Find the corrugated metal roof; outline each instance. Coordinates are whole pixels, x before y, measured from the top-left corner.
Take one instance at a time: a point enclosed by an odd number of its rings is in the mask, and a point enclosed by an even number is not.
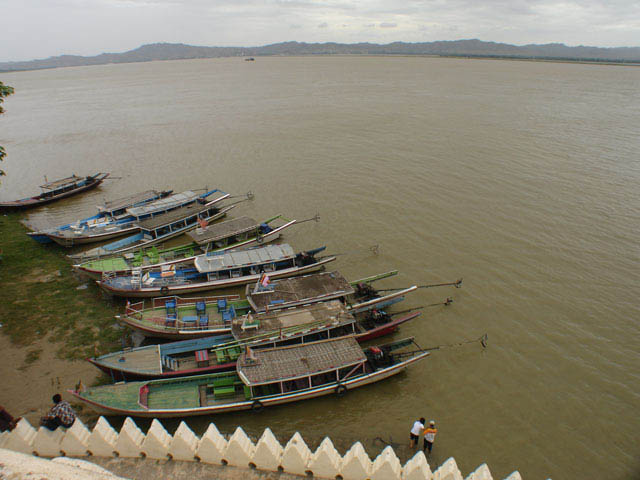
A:
[[[237,369],[248,381],[250,385],[256,385],[293,379],[355,365],[366,360],[366,356],[356,340],[352,337],[344,338],[288,347],[252,351],[251,355],[255,360],[248,359],[246,353],[242,354],[237,363]]]
[[[287,244],[272,245],[241,251],[237,251],[196,256],[195,265],[199,272],[211,272],[233,268],[238,268],[284,260],[295,256],[295,252],[291,246]]]
[[[138,217],[150,214],[178,206],[195,200],[200,195],[192,191],[187,191],[169,196],[163,199],[160,199],[147,205],[136,207],[132,207],[126,210],[129,214]]]
[[[147,201],[159,195],[158,191],[152,190],[149,190],[137,193],[106,202],[103,206],[97,206],[98,210],[102,212],[109,212],[121,209],[128,206],[137,204],[141,202]]]
[[[208,205],[208,207],[198,203],[178,208],[171,211],[136,223],[142,230],[153,230],[159,227],[170,224],[183,218],[187,218],[196,215],[213,207]]]
[[[246,232],[258,228],[259,224],[253,219],[245,216],[212,225],[210,225],[203,229],[199,228],[194,231],[187,234],[189,236],[197,243],[201,245],[214,241],[223,239],[233,235]]]

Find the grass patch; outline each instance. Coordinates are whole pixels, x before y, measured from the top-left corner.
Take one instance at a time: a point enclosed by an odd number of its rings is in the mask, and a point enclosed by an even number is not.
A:
[[[33,349],[28,352],[26,356],[24,361],[25,367],[32,364],[33,363],[39,359],[42,352],[42,350],[37,349]]]
[[[26,227],[20,223],[21,214],[0,215],[0,247],[2,251],[2,259],[0,263],[0,314],[3,326],[1,331],[10,337],[12,343],[27,346],[49,334],[51,341],[59,345],[57,356],[67,359],[78,359],[111,351],[120,345],[121,330],[115,328],[114,314],[118,305],[104,298],[95,283],[84,279],[79,282],[76,278],[62,248],[56,245],[42,245],[28,237]],[[88,289],[76,290],[81,283],[88,283]],[[32,362],[37,359],[35,351],[30,351],[26,357],[34,356]]]

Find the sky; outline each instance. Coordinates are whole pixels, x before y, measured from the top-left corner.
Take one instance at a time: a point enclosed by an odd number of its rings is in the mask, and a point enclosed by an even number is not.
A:
[[[522,45],[534,43],[562,43],[572,46],[582,45],[608,47],[640,46],[640,0],[291,0],[0,0],[0,61],[21,61],[67,54],[89,56],[107,52],[124,52],[145,44],[163,42],[205,46],[259,46],[286,41],[355,43],[425,42],[476,38],[482,40]]]

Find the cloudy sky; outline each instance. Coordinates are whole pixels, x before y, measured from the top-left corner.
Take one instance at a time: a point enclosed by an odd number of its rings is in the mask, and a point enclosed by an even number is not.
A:
[[[354,43],[359,42],[386,43],[395,41],[422,42],[476,38],[483,40],[518,44],[559,42],[569,45],[616,46],[640,46],[640,0],[0,0],[0,61],[27,60],[64,54],[95,55],[104,52],[123,52],[147,43],[166,42],[210,46],[257,46],[285,41]]]

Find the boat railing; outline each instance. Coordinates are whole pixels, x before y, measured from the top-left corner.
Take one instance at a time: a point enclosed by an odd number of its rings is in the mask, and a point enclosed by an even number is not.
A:
[[[143,310],[144,310],[144,301],[140,301],[142,302],[137,302],[132,304],[128,301],[125,308],[125,315],[128,316],[137,317],[141,319]]]
[[[192,306],[199,302],[203,302],[206,304],[217,303],[218,300],[234,301],[239,299],[240,295],[219,295],[217,296],[210,296],[189,298],[185,298],[174,296],[157,297],[152,299],[152,308],[164,308],[166,301],[175,301],[177,306]]]

